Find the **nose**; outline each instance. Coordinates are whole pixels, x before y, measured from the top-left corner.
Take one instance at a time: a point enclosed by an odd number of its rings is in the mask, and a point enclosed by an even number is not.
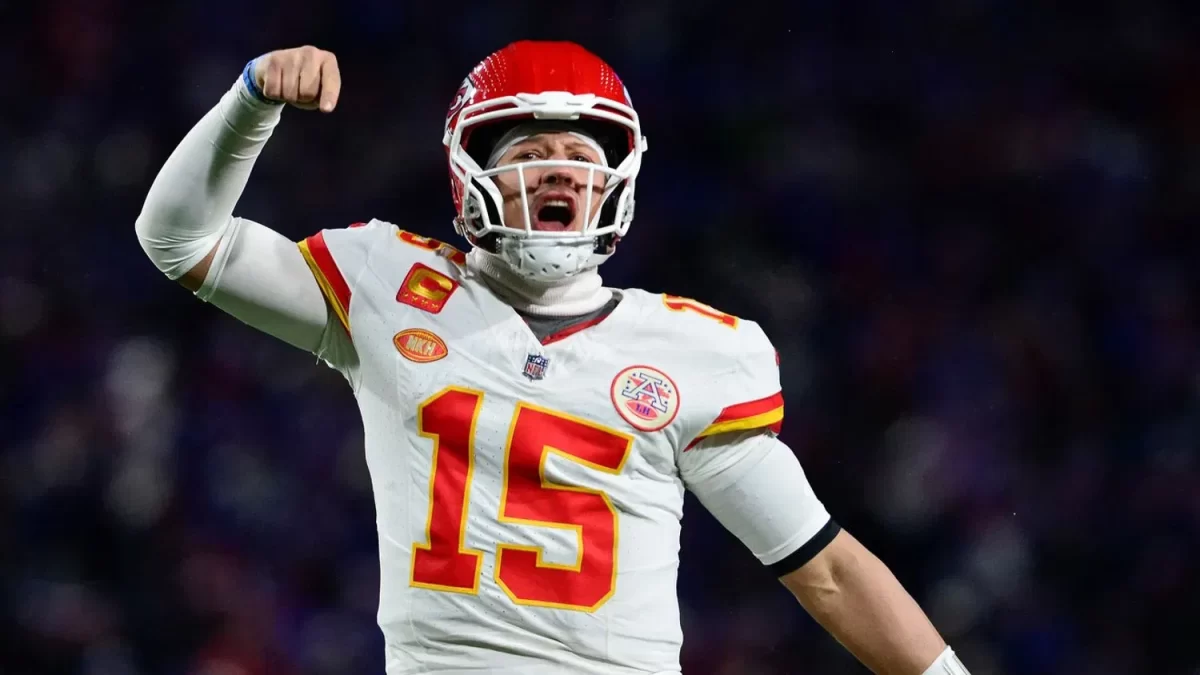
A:
[[[548,184],[561,186],[574,189],[577,185],[578,181],[573,169],[566,167],[553,167],[546,170],[542,178],[543,182]]]

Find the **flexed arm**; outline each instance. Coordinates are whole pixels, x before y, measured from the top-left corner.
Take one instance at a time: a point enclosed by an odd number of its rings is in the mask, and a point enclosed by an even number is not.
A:
[[[331,113],[340,93],[340,74],[333,54],[311,47],[274,51],[250,62],[239,80],[188,133],[163,166],[149,192],[135,227],[140,244],[157,267],[200,297],[250,325],[301,348],[316,352],[329,322],[329,313],[319,287],[295,244],[273,230],[255,222],[232,215],[256,161],[280,119],[283,103]]]

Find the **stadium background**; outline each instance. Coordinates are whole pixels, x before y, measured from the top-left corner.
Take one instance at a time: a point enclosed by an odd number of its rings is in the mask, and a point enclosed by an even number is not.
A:
[[[180,137],[223,94],[250,56],[310,42],[338,53],[346,86],[339,110],[328,117],[288,110],[237,211],[296,237],[376,216],[455,243],[440,132],[445,108],[466,71],[485,54],[517,37],[575,38],[607,58],[625,78],[650,139],[632,234],[604,270],[607,282],[690,295],[764,324],[780,348],[788,411],[784,432],[831,511],[892,567],[977,675],[1191,674],[1200,672],[1190,626],[1199,600],[1200,426],[1197,217],[1200,213],[1200,14],[1186,2],[1003,3],[990,0],[765,4],[704,2],[566,3],[319,1],[248,5],[231,1],[51,0],[0,4],[0,56],[8,64],[0,136],[5,211],[0,263],[0,672],[5,674],[220,675],[381,673],[381,638],[374,622],[378,578],[373,513],[353,398],[336,373],[192,299],[145,260],[131,228],[152,177]],[[689,501],[680,580],[687,674],[862,673],[732,537]]]

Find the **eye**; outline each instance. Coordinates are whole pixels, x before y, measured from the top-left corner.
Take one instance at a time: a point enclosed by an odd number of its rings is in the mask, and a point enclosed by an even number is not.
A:
[[[526,150],[518,153],[513,159],[516,161],[531,161],[540,159],[541,155],[535,150]]]
[[[569,158],[573,161],[588,163],[598,163],[595,159],[587,155],[581,154],[577,154]]]

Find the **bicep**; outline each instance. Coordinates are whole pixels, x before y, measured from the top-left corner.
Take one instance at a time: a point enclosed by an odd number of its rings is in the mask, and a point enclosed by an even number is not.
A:
[[[296,244],[268,227],[246,219],[236,220],[211,256],[211,262],[197,296],[247,324],[292,345],[315,353],[320,350],[330,324],[330,314],[320,288]]]
[[[795,454],[772,433],[764,430],[722,434],[706,439],[680,456],[681,474],[687,486],[722,525],[737,537],[758,559],[778,576],[782,576],[802,566],[824,548],[837,534],[839,529],[813,491]]]

